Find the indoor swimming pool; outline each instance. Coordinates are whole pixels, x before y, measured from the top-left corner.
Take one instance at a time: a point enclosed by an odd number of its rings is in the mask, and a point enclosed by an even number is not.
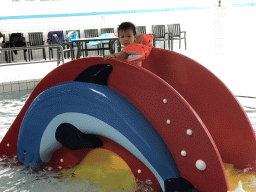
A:
[[[6,47],[19,47],[13,44],[12,34],[21,33],[19,37],[27,46],[32,46],[32,34],[41,33],[40,46],[30,47],[18,52],[13,48],[0,50],[0,192],[69,192],[73,191],[100,192],[158,192],[160,187],[166,192],[175,191],[184,192],[184,190],[171,190],[182,185],[174,179],[186,179],[202,192],[256,192],[256,142],[254,133],[256,133],[256,96],[255,54],[256,32],[253,19],[256,15],[256,0],[166,1],[161,0],[154,4],[131,0],[124,6],[118,1],[114,0],[109,3],[99,1],[91,6],[78,6],[84,1],[74,0],[71,5],[69,0],[4,0],[1,5],[12,9],[2,9],[0,16],[0,31],[4,37]],[[85,66],[91,66],[100,56],[111,54],[108,50],[104,52],[98,51],[105,44],[100,44],[95,51],[82,51],[81,58],[73,60],[68,56],[59,65],[56,61],[59,49],[51,49],[51,32],[63,32],[64,39],[69,38],[72,30],[79,33],[79,38],[87,38],[87,30],[97,30],[97,36],[104,34],[103,29],[113,29],[113,33],[118,32],[118,26],[125,20],[145,28],[145,33],[157,36],[153,29],[156,26],[163,27],[163,39],[156,40],[149,59],[142,70],[133,71],[131,66],[127,67],[110,59],[108,64],[114,67],[108,79],[108,86],[118,92],[129,100],[145,115],[145,119],[155,126],[150,130],[147,125],[141,126],[142,118],[138,118],[138,126],[132,126],[131,131],[126,128],[127,121],[129,104],[117,108],[115,99],[113,105],[104,111],[104,97],[101,104],[94,95],[107,97],[104,93],[94,89],[87,89],[91,79],[99,90],[98,81],[93,79],[96,73],[89,73],[88,78],[81,78]],[[80,148],[70,149],[74,143],[83,144],[89,134],[98,135],[104,144],[101,148],[97,146],[93,150],[84,145]],[[72,121],[76,123],[86,122],[76,127],[85,129],[81,142],[72,136],[78,133],[70,129],[60,129],[61,135],[57,140],[56,132],[60,125],[68,124]],[[102,129],[101,119],[108,121],[115,121],[124,130],[121,136],[119,129]],[[167,27],[179,23],[182,41],[172,40],[174,33]],[[99,120],[95,123],[91,117],[79,116],[80,108],[85,109],[89,104],[92,110],[84,115],[94,114]],[[92,97],[77,96],[75,100],[71,93],[84,93],[77,87],[76,81],[84,83],[81,90],[92,93]],[[90,46],[82,42],[75,44],[62,44],[64,48],[73,47],[77,56],[79,46],[83,49]],[[39,107],[29,111],[26,123],[24,114],[34,99]],[[39,171],[31,171],[34,162],[39,164],[43,157],[44,164]],[[239,38],[245,31],[250,33],[250,40]],[[58,145],[60,147],[47,160],[47,155]],[[157,139],[159,134],[167,146],[160,145]],[[67,87],[71,87],[75,92],[60,88],[62,83]],[[175,158],[172,162],[163,158],[169,154]],[[170,168],[177,163],[177,174]],[[70,110],[70,101],[74,102],[76,107]],[[155,49],[169,49],[169,54],[161,51]],[[169,42],[173,43],[172,51],[167,47]],[[57,117],[62,117],[61,124],[53,123],[60,121]],[[107,134],[100,136],[98,129]],[[237,166],[241,165],[240,169],[234,168],[233,164]],[[117,122],[117,117],[125,117]],[[195,188],[189,192],[199,192]],[[58,9],[49,9],[49,7],[58,7]],[[25,122],[22,130],[21,121]],[[131,143],[136,147],[130,149]],[[217,82],[216,77],[224,84]],[[75,111],[78,117],[72,116]],[[132,118],[136,122],[137,115]],[[39,136],[44,139],[42,144]],[[241,105],[237,104],[234,96]],[[44,150],[41,154],[41,145]]]

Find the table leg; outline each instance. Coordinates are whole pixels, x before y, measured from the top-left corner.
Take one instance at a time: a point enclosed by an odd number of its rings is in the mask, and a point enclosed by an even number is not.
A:
[[[117,40],[110,40],[109,42],[110,54],[116,53],[115,52],[115,41]]]
[[[173,50],[173,38],[171,38],[171,50]]]
[[[170,35],[168,33],[168,48],[170,51]]]
[[[81,47],[80,42],[76,42],[78,50],[77,53],[77,57],[75,58],[79,59],[81,54]]]
[[[118,48],[118,52],[121,52],[121,46],[122,46],[119,40],[118,41],[118,46],[119,44]]]
[[[74,46],[73,46],[73,42],[69,42],[69,44],[67,44],[67,47],[70,48],[71,52],[70,52],[71,60],[74,60],[75,59],[75,55],[74,54],[76,53],[74,52]],[[69,54],[69,53],[68,54]],[[68,55],[69,56],[69,55]]]

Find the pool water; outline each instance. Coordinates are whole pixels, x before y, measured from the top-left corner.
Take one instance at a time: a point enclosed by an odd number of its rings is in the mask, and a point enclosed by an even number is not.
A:
[[[28,98],[30,93],[33,91],[31,90],[24,90],[26,91],[22,91],[10,93],[0,94],[0,140],[2,140],[4,136],[13,122]]]
[[[59,174],[47,169],[41,170],[35,173],[24,169],[22,165],[17,165],[18,160],[17,157],[6,161],[4,156],[0,160],[0,191],[3,192],[45,192],[49,191],[54,192],[63,192],[78,191],[97,192],[102,191],[102,186],[97,185],[90,181],[80,179],[68,178],[61,178]],[[24,91],[26,92],[9,93],[1,96],[0,101],[0,141],[2,140],[11,125],[22,108],[29,96],[32,91]],[[246,103],[244,108],[253,126],[254,130],[256,130],[256,108],[255,108],[249,104],[255,102],[254,99],[247,99]],[[150,191],[150,184],[148,184],[144,181],[140,181],[140,191]],[[256,186],[256,179],[254,179],[250,185]],[[118,190],[111,190],[112,192],[117,191],[128,191],[126,190],[116,189]],[[236,192],[243,192],[243,189],[237,189]],[[243,101],[240,101],[242,105],[243,105]]]

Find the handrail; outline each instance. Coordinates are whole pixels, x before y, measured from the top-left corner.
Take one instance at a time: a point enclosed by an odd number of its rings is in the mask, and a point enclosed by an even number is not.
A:
[[[33,49],[49,47],[54,47],[59,48],[59,49],[61,53],[61,59],[59,58],[57,56],[57,66],[59,65],[60,61],[61,60],[62,60],[62,65],[64,62],[64,58],[63,47],[59,44],[49,44],[51,45],[46,45],[30,46],[16,47],[8,48],[4,48],[0,49],[0,51],[4,51],[8,52],[14,50],[22,50]],[[0,64],[0,67],[3,66],[17,65],[26,64],[38,63],[45,62],[51,62],[49,61],[41,61],[39,62],[24,62],[20,63],[6,64]]]

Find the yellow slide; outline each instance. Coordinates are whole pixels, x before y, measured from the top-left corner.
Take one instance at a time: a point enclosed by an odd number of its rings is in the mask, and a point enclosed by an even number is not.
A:
[[[132,172],[129,167],[122,158],[113,152],[109,150],[98,148],[100,149],[95,149],[89,152],[87,156],[83,160],[80,164],[72,168],[61,171],[61,174],[63,174],[63,177],[67,177],[80,178],[86,180],[90,180],[97,184],[101,185],[103,190],[119,189],[130,190],[135,190],[137,186],[135,178]]]
[[[239,181],[243,182],[242,183],[242,188],[247,192],[255,192],[256,190],[256,184],[255,173],[250,171],[249,169],[239,170],[241,169],[235,169],[233,165],[231,164],[227,164],[225,163],[224,165],[228,181],[230,191],[235,191],[239,185]]]

